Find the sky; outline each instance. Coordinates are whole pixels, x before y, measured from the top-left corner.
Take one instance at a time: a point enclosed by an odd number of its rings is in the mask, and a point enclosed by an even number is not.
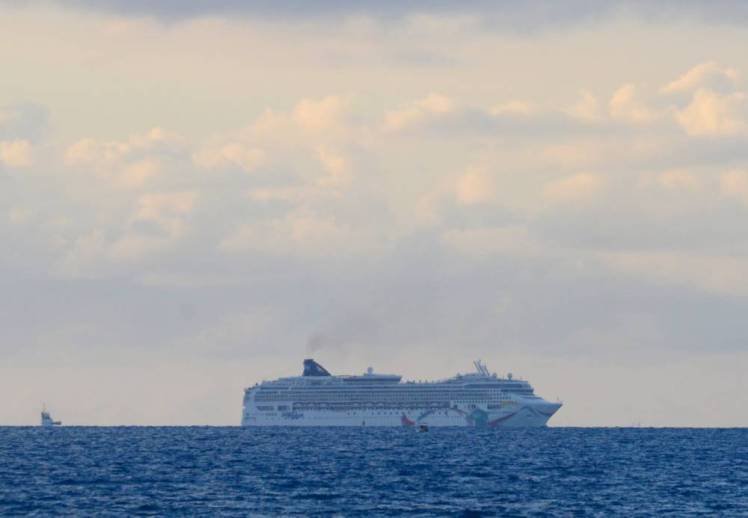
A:
[[[0,425],[35,424],[43,402],[67,425],[239,424],[243,388],[265,379],[300,374],[302,359],[312,356],[333,373],[392,372],[414,380],[441,378],[468,371],[477,357],[498,373],[529,379],[540,396],[565,402],[551,426],[748,426],[748,88],[748,6],[737,1],[630,2],[436,2],[238,1],[0,1],[0,394]]]

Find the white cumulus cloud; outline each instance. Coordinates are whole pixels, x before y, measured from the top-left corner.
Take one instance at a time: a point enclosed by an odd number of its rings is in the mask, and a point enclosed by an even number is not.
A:
[[[432,120],[450,113],[456,109],[454,103],[450,98],[440,94],[432,93],[422,99],[402,108],[388,112],[385,117],[385,129],[389,131],[396,131],[419,125],[427,121]]]
[[[722,87],[732,87],[738,79],[738,74],[736,69],[723,66],[714,61],[709,61],[697,65],[675,80],[662,87],[662,93],[686,92],[706,87],[714,89],[719,89]]]
[[[456,198],[459,203],[468,205],[485,203],[493,201],[496,197],[496,185],[494,179],[486,170],[479,168],[472,168],[459,177],[456,184]]]
[[[32,146],[30,142],[26,140],[13,140],[11,141],[0,141],[0,163],[12,168],[23,168],[32,165]]]
[[[614,93],[609,102],[609,110],[610,116],[614,119],[637,124],[649,122],[655,119],[657,115],[653,110],[644,104],[637,94],[637,89],[635,85],[630,83],[622,86]]]
[[[698,136],[710,136],[733,135],[745,132],[747,127],[745,117],[748,97],[742,92],[737,92],[725,95],[706,89],[701,89],[695,92],[689,104],[684,108],[676,112],[675,117],[677,121],[689,135]]]
[[[228,142],[216,142],[209,144],[193,154],[193,161],[199,167],[206,169],[221,169],[235,167],[243,170],[247,172],[252,172],[260,166],[265,158],[265,152],[260,148],[236,141]]]

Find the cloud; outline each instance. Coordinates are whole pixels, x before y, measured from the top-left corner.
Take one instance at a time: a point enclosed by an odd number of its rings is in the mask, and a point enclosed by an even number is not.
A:
[[[493,137],[510,137],[515,136],[540,139],[570,135],[588,135],[621,133],[622,125],[612,123],[595,96],[588,94],[578,103],[572,106],[545,106],[538,103],[517,100],[487,105],[458,103],[446,96],[432,94],[424,98],[387,112],[381,129],[386,133],[406,132],[411,135],[449,136],[459,138],[478,136]],[[655,120],[659,115],[645,106],[639,99],[625,99],[621,98],[612,103],[613,113],[618,120],[628,123],[643,123]]]
[[[9,223],[13,225],[19,225],[23,224],[28,221],[31,215],[30,210],[20,207],[14,207],[9,210],[7,216]]]
[[[252,189],[247,192],[247,198],[253,202],[266,203],[278,202],[292,206],[306,206],[313,205],[317,203],[328,203],[341,198],[340,192],[324,188],[314,185],[294,185],[296,186],[276,187],[261,187]]]
[[[721,190],[723,194],[740,199],[744,203],[748,204],[748,171],[744,170],[734,170],[723,173],[720,177],[719,181]]]
[[[445,96],[436,93],[432,93],[427,96],[407,106],[388,112],[385,117],[384,128],[388,131],[398,131],[411,128],[446,115],[454,111],[455,107],[451,99]]]
[[[700,89],[695,92],[691,101],[686,107],[676,112],[675,117],[678,122],[689,135],[696,136],[719,136],[745,133],[747,127],[745,117],[748,99],[745,93],[740,92],[724,95],[705,89]]]
[[[733,88],[738,79],[738,74],[736,69],[723,66],[713,61],[709,61],[696,65],[680,77],[664,86],[661,90],[664,93],[688,92],[703,88],[708,88],[712,90],[728,90]]]
[[[673,110],[675,120],[688,135],[715,137],[746,134],[746,119],[748,115],[748,98],[741,88],[740,75],[736,69],[722,65],[715,61],[708,61],[696,65],[680,77],[661,88],[661,93],[677,100],[679,104]]]
[[[603,255],[605,262],[613,269],[651,279],[657,282],[693,286],[706,291],[719,294],[742,296],[748,295],[748,284],[745,273],[748,268],[748,258],[700,254],[679,254],[671,252],[625,252],[623,253],[612,253]]]
[[[0,140],[8,140],[15,139],[28,140],[32,142],[38,141],[46,131],[48,124],[48,112],[47,108],[39,104],[26,102],[7,105],[0,107]]]
[[[328,174],[318,179],[318,184],[324,187],[339,188],[349,185],[351,181],[351,176],[348,163],[345,157],[324,147],[317,148],[317,156]]]
[[[565,111],[572,117],[587,122],[598,122],[604,118],[604,113],[600,102],[597,97],[588,91],[581,91],[579,101]]]
[[[65,164],[69,168],[92,172],[99,178],[108,182],[112,186],[127,189],[136,189],[143,188],[163,171],[163,162],[172,158],[177,150],[182,146],[181,138],[156,127],[144,133],[132,135],[126,139],[105,141],[92,138],[81,139],[67,147],[64,157]]]
[[[535,257],[543,253],[543,245],[532,237],[525,226],[513,225],[504,227],[491,228],[455,229],[446,230],[440,237],[444,244],[466,255],[474,257],[509,256],[522,257]]]
[[[95,167],[102,166],[107,166],[118,163],[133,154],[155,149],[161,146],[172,144],[177,141],[177,137],[169,134],[159,127],[154,127],[145,133],[132,135],[125,140],[104,141],[92,138],[81,139],[73,144],[67,149],[65,157],[67,163],[72,166],[82,165]]]
[[[197,196],[197,192],[172,192],[168,193],[158,193],[142,195],[138,200],[135,220],[148,220],[155,221],[167,228],[173,226],[174,217],[178,217],[190,213],[193,209]]]
[[[302,129],[313,132],[320,132],[329,131],[338,128],[344,124],[344,118],[347,112],[348,104],[347,100],[336,96],[328,96],[319,100],[307,99],[301,100],[294,109],[293,116],[295,121]]]
[[[22,168],[29,167],[32,163],[32,147],[30,142],[26,140],[14,140],[12,141],[0,141],[0,162],[6,166],[12,168]]]
[[[543,198],[548,201],[556,203],[569,203],[594,200],[604,187],[604,180],[601,176],[588,173],[581,173],[552,182],[543,188]]]
[[[470,169],[457,180],[456,189],[456,198],[459,203],[468,205],[485,203],[493,201],[496,196],[496,186],[492,176],[482,169]]]
[[[497,116],[507,115],[514,116],[531,116],[541,112],[540,108],[534,103],[528,101],[515,100],[499,104],[488,110],[492,115]]]
[[[268,108],[246,128],[242,132],[242,138],[257,138],[278,143],[289,140],[296,141],[300,139],[344,139],[350,136],[351,131],[350,122],[351,99],[345,96],[329,95],[319,98],[304,98],[295,103],[292,109],[288,111],[276,111]]]
[[[287,174],[306,179],[314,177],[317,184],[335,188],[344,187],[350,180],[350,170],[348,161],[342,149],[357,141],[359,128],[350,121],[350,100],[346,97],[331,95],[315,99],[304,98],[295,103],[292,109],[285,111],[266,109],[258,116],[239,129],[214,136],[197,145],[197,149],[192,155],[193,164],[202,169],[237,169],[252,173],[282,170]]]
[[[136,188],[144,186],[149,179],[159,174],[161,167],[159,161],[153,158],[148,158],[132,163],[126,166],[122,174],[118,179],[118,183],[124,187],[129,188]]]
[[[698,191],[703,187],[703,183],[699,176],[691,172],[680,170],[670,170],[660,173],[657,179],[658,183],[667,189],[672,190]]]
[[[224,252],[231,253],[246,251],[255,251],[275,255],[282,255],[318,257],[330,257],[350,251],[362,239],[356,237],[350,228],[331,217],[315,214],[300,210],[296,210],[282,217],[256,223],[249,223],[241,225],[232,233],[222,240],[219,246]]]
[[[179,243],[188,232],[187,219],[192,212],[199,197],[196,191],[175,191],[173,192],[157,192],[142,194],[136,197],[128,211],[116,214],[118,227],[111,227],[96,225],[80,233],[62,245],[62,258],[52,267],[61,278],[105,278],[116,272],[137,271],[156,255],[165,253]]]
[[[244,170],[246,172],[252,172],[260,166],[265,158],[265,152],[260,148],[250,146],[244,143],[235,141],[223,142],[219,140],[207,145],[198,151],[193,156],[193,161],[198,167],[206,169],[222,169],[234,167]]]
[[[636,124],[647,123],[655,119],[657,115],[637,98],[636,89],[635,85],[629,83],[619,88],[613,95],[609,102],[609,111],[610,115],[613,119]]]
[[[451,2],[443,1],[410,0],[403,2],[391,3],[361,2],[351,5],[332,0],[318,0],[307,2],[295,0],[280,0],[272,2],[261,0],[218,0],[211,2],[196,0],[166,0],[156,4],[143,0],[126,1],[122,0],[75,0],[63,2],[58,0],[59,4],[69,8],[104,11],[133,16],[153,16],[168,20],[179,20],[196,17],[217,16],[242,16],[275,19],[323,18],[347,16],[377,16],[385,18],[400,18],[416,15],[430,14],[454,16],[458,14],[482,13],[492,16],[499,25],[509,28],[512,23],[524,27],[549,26],[578,23],[582,19],[593,19],[615,10],[616,2],[600,2],[594,5],[581,1],[571,1],[563,9],[553,2],[543,0],[534,0],[528,8],[511,4],[498,4],[485,0],[471,0],[455,5]]]
[[[603,0],[591,3],[583,0],[572,0],[561,5],[551,0],[534,0],[522,4],[484,0],[470,0],[456,4],[449,1],[408,0],[401,2],[359,2],[352,4],[331,0],[319,0],[304,2],[296,0],[279,0],[272,2],[261,0],[217,0],[210,2],[199,0],[166,0],[154,3],[147,0],[52,0],[56,4],[69,9],[105,12],[131,16],[150,16],[169,21],[178,21],[192,18],[218,16],[229,17],[253,17],[273,20],[324,19],[358,16],[374,16],[390,20],[426,15],[450,17],[471,15],[485,18],[490,29],[524,33],[577,26],[583,24],[621,18],[632,18],[646,21],[679,20],[698,21],[703,23],[740,24],[748,20],[748,9],[742,3],[729,0],[706,1],[702,0],[672,0],[654,3],[638,0]],[[39,0],[25,3],[31,6],[49,4],[49,0]],[[19,5],[11,0],[2,0],[13,6]]]

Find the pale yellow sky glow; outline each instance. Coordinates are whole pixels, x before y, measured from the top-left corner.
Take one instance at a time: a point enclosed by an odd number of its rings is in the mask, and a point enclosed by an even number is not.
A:
[[[0,258],[0,392],[9,395],[0,409],[0,424],[34,424],[42,400],[70,424],[238,424],[243,386],[299,371],[304,357],[313,356],[333,372],[359,372],[369,366],[418,379],[445,377],[481,358],[492,368],[528,378],[542,396],[566,401],[551,425],[747,426],[748,245],[748,32],[743,9],[689,2],[656,12],[646,4],[623,2],[589,13],[575,2],[564,17],[550,9],[499,8],[478,1],[458,11],[430,8],[343,10],[325,6],[302,14],[219,0],[213,9],[197,2],[140,4],[111,0],[91,10],[89,2],[33,2],[27,7],[0,1],[0,235],[5,246]]]

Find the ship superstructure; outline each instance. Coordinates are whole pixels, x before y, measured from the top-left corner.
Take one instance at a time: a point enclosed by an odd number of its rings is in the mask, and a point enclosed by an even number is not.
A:
[[[44,406],[41,412],[40,423],[41,427],[48,427],[59,426],[62,424],[61,421],[55,421],[51,416],[50,412]]]
[[[481,361],[474,362],[475,373],[460,374],[445,380],[430,382],[403,381],[400,375],[375,373],[371,367],[363,375],[332,375],[323,367],[312,359],[306,359],[302,376],[281,378],[271,381],[265,381],[245,390],[242,420],[242,426],[419,426],[534,427],[545,426],[550,417],[561,407],[561,402],[549,402],[534,394],[533,388],[527,381],[513,378],[512,374],[502,377],[490,372]]]

